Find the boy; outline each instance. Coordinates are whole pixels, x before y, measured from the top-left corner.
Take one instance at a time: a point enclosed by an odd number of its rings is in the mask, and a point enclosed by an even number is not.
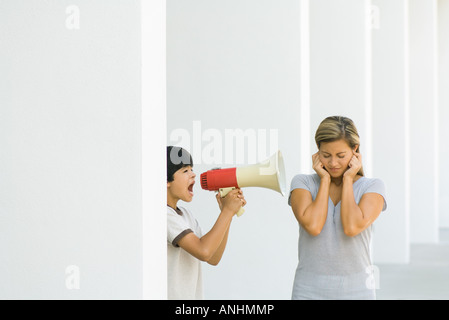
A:
[[[232,190],[223,200],[218,193],[216,197],[221,212],[211,230],[204,235],[197,221],[187,209],[177,206],[179,199],[189,203],[193,198],[193,188],[196,176],[192,169],[193,165],[192,156],[184,149],[179,147],[167,146],[167,233],[168,299],[203,299],[201,261],[205,261],[212,265],[217,265],[221,259],[226,246],[230,224],[233,217],[246,202],[240,189]]]

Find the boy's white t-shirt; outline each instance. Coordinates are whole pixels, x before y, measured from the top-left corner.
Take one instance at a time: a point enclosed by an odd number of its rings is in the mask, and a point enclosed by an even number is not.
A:
[[[189,211],[182,207],[178,207],[179,211],[167,206],[167,253],[168,299],[203,299],[203,287],[202,280],[201,261],[196,258],[180,247],[177,244],[180,239],[188,233],[193,232],[197,237],[202,237],[202,231],[197,221]]]

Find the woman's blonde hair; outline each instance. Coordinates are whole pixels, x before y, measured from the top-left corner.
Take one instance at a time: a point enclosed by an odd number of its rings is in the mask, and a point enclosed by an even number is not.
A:
[[[356,127],[353,121],[347,117],[339,116],[332,116],[328,117],[321,122],[316,132],[315,137],[315,141],[319,150],[321,143],[326,142],[331,142],[343,139],[347,142],[349,146],[353,149],[357,146],[356,152],[359,153],[360,151],[360,138]],[[359,175],[364,176],[363,166],[358,173]]]

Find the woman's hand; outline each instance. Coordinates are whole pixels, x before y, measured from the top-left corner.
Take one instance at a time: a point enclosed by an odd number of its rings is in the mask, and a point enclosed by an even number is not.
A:
[[[353,151],[353,155],[348,165],[348,168],[344,174],[344,177],[348,177],[355,178],[355,177],[362,167],[362,155]]]
[[[313,168],[320,178],[321,179],[327,177],[331,178],[330,177],[329,173],[325,170],[324,166],[320,160],[319,153],[319,151],[312,156]]]

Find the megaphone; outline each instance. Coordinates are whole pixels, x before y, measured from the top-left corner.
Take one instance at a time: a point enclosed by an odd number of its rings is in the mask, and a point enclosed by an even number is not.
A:
[[[213,169],[202,173],[200,177],[202,189],[213,191],[219,191],[221,196],[224,197],[232,190],[236,188],[251,187],[258,187],[267,188],[278,192],[285,196],[286,184],[284,163],[282,155],[280,151],[278,151],[269,158],[264,161],[253,165],[223,169]],[[236,216],[241,216],[245,210],[242,207]]]

